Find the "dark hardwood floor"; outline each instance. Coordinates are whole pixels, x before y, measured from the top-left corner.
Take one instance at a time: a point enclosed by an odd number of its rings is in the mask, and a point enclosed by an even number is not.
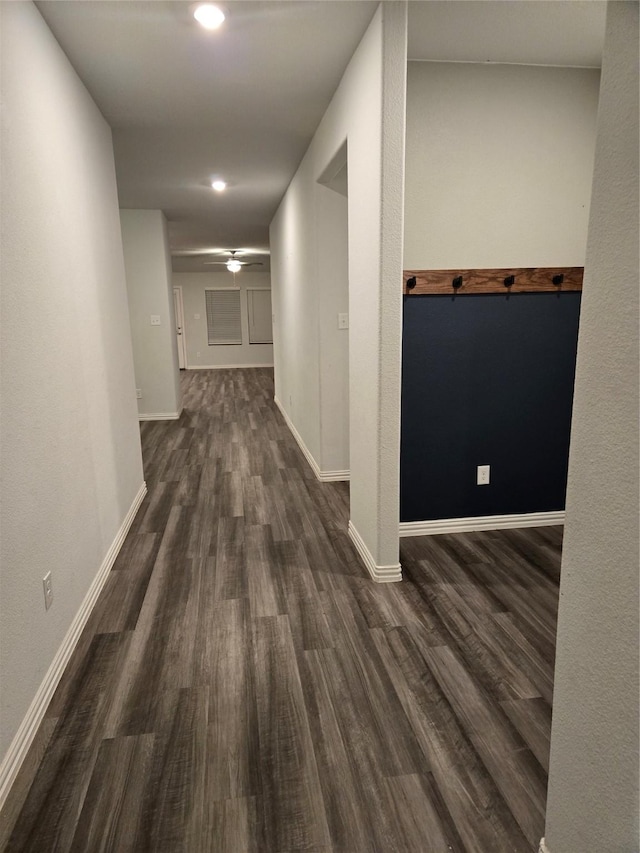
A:
[[[369,581],[347,536],[348,488],[345,484],[318,483],[274,406],[271,369],[191,371],[183,377],[185,409],[179,421],[141,425],[148,493],[70,663],[0,820],[0,850],[15,851],[242,853],[417,851],[421,853],[535,851],[543,830],[548,760],[561,527],[403,539],[401,557],[406,581],[382,586]]]

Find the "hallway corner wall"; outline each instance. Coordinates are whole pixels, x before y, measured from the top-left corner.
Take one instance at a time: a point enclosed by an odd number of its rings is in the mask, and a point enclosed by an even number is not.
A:
[[[171,269],[166,219],[162,211],[121,209],[120,217],[136,384],[142,395],[138,401],[139,417],[148,419],[179,416],[182,407]],[[152,314],[158,318],[158,325],[151,325]]]
[[[345,472],[344,479],[349,477],[349,329],[339,329],[337,314],[349,312],[348,255],[348,198],[328,187],[316,186],[317,225],[316,230],[318,280],[322,295],[318,303],[319,341],[319,380],[322,466],[324,470]]]
[[[321,469],[321,423],[329,413],[321,410],[320,377],[322,356],[320,315],[334,316],[340,308],[322,302],[327,296],[319,281],[315,233],[319,193],[328,191],[317,182],[346,139],[348,148],[349,392],[349,451],[351,524],[370,557],[369,566],[383,567],[398,580],[399,460],[402,238],[404,169],[404,120],[406,65],[406,3],[381,2],[345,73],[271,225],[272,279],[275,318],[274,347],[276,395]],[[347,370],[347,365],[335,365],[335,372]]]
[[[5,782],[6,759],[65,640],[144,487],[111,131],[33,3],[1,3],[2,73],[1,368],[1,452],[0,671],[0,779]],[[52,572],[53,604],[45,611],[42,578]]]
[[[317,265],[315,231],[316,224],[314,207],[316,187],[313,172],[312,154],[308,151],[296,173],[270,225],[271,274],[273,322],[273,346],[275,397],[290,420],[308,451],[321,470],[320,399],[319,304],[322,297],[317,286]]]
[[[591,207],[576,372],[558,622],[545,845],[551,853],[637,850],[639,841],[639,550],[639,302],[638,37],[638,3],[616,2],[608,4]]]

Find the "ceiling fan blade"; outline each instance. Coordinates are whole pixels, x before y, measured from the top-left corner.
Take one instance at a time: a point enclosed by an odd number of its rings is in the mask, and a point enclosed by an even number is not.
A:
[[[253,266],[264,265],[263,262],[239,262],[244,266]]]

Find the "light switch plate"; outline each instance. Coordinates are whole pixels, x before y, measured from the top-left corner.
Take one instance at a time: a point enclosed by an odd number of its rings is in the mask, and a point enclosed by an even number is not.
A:
[[[161,320],[160,315],[151,315],[151,320],[150,318],[151,325],[153,325],[157,326],[161,325]]]
[[[201,319],[201,315],[199,313],[195,313],[197,314],[194,314],[194,320],[199,320]]]

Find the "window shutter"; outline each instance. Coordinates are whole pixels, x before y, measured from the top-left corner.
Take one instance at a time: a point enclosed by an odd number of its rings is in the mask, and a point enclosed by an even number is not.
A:
[[[216,345],[242,344],[240,297],[240,289],[205,290],[208,337],[208,345]]]

